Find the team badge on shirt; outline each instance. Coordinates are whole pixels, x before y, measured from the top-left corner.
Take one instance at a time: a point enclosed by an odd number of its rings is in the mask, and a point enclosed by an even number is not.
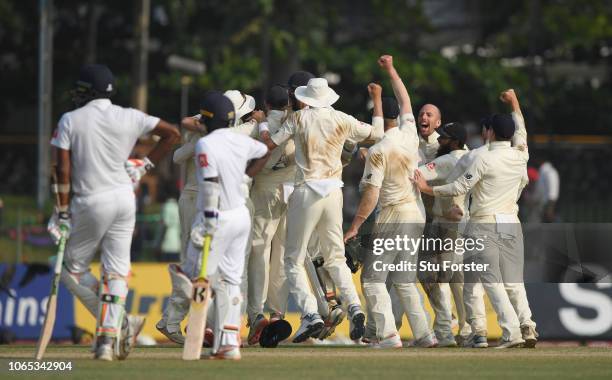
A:
[[[473,177],[470,173],[466,173],[465,176],[466,179],[469,180]]]
[[[208,166],[207,155],[202,153],[198,155],[198,160],[200,167],[206,167]]]

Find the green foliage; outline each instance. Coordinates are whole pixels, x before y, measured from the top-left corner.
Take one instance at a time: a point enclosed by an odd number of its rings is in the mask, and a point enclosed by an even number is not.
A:
[[[595,104],[609,104],[609,91],[593,90],[588,82],[567,87],[564,78],[547,76],[547,65],[559,61],[609,65],[609,59],[600,55],[600,49],[612,43],[612,7],[607,0],[553,0],[497,2],[482,0],[467,2],[470,24],[477,33],[471,50],[449,58],[440,54],[440,46],[430,42],[442,31],[434,26],[438,16],[425,13],[426,1],[385,0],[337,1],[309,0],[261,0],[248,2],[237,0],[157,0],[152,3],[150,34],[152,45],[149,57],[149,112],[176,121],[179,101],[181,73],[167,68],[166,60],[170,53],[205,62],[208,71],[194,78],[190,93],[190,109],[196,108],[199,94],[206,90],[236,88],[256,95],[259,101],[268,86],[285,82],[292,70],[305,69],[320,75],[330,72],[340,75],[340,82],[335,87],[341,96],[338,108],[365,117],[366,88],[369,81],[382,81],[388,95],[391,89],[375,61],[383,52],[394,55],[397,68],[409,86],[415,106],[427,102],[439,103],[447,118],[477,120],[482,114],[499,108],[498,93],[505,88],[514,86],[523,98],[527,113],[535,116],[538,127],[571,94],[596,101],[580,106],[589,113],[596,114]],[[90,30],[97,31],[94,50],[96,60],[110,64],[118,79],[116,102],[126,105],[131,103],[134,8],[121,1],[55,0],[54,119],[71,107],[67,94],[81,65],[86,62]],[[23,3],[0,0],[0,50],[3,56],[3,91],[14,95],[0,101],[0,119],[7,118],[10,110],[35,104],[36,68],[37,8]],[[542,66],[531,72],[531,66],[508,67],[501,64],[503,58],[525,57],[531,52],[542,57]],[[91,30],[90,15],[94,5],[101,9],[101,16]],[[480,48],[489,49],[488,55],[477,54]],[[609,82],[609,75],[600,85],[604,88]],[[598,124],[609,121],[600,116]],[[558,129],[571,133],[571,127]],[[602,124],[592,130],[601,130]]]

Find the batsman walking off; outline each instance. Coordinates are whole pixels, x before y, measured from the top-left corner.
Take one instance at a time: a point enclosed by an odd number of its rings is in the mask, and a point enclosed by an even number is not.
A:
[[[132,184],[138,181],[142,175],[163,157],[180,137],[177,129],[168,123],[137,110],[113,105],[109,99],[114,91],[114,78],[108,67],[95,64],[82,67],[72,99],[78,108],[63,115],[51,141],[57,152],[57,170],[60,204],[56,210],[58,225],[63,225],[70,235],[67,243],[61,280],[64,284],[85,306],[97,318],[95,359],[110,361],[115,357],[125,359],[131,350],[145,320],[140,317],[126,317],[124,304],[128,291],[127,283],[130,270],[130,249],[135,223],[135,198]],[[150,133],[160,136],[160,140],[141,165],[129,166],[127,172],[125,164],[138,138]],[[99,246],[101,253],[101,285],[91,273],[89,267]]]

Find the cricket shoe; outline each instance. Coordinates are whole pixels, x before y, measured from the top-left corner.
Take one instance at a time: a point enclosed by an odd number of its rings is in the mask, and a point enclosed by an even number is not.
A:
[[[241,360],[241,355],[239,347],[235,346],[222,346],[218,352],[209,354],[207,357],[210,360]]]
[[[378,343],[378,339],[374,337],[368,336],[366,336],[365,333],[361,340],[362,343],[365,344],[369,345],[373,345]]]
[[[270,322],[266,319],[264,315],[258,314],[254,322],[250,323],[250,327],[247,341],[249,345],[254,345],[258,344],[261,334],[263,330]]]
[[[340,305],[336,304],[336,305],[330,307],[330,310],[328,315],[324,322],[324,327],[320,334],[318,338],[322,340],[326,339],[334,333],[336,328],[344,319],[346,315],[342,309]]]
[[[280,320],[284,319],[284,315],[278,312],[271,312],[270,315],[269,322],[272,323],[277,321]]]
[[[214,333],[212,329],[210,328],[205,328],[205,330],[203,342],[203,347],[208,348],[209,348],[213,347],[214,341]]]
[[[375,342],[375,343],[370,344],[370,347],[376,349],[387,349],[402,348],[402,343],[401,339],[398,334],[393,334],[392,336],[385,338]]]
[[[143,328],[145,323],[145,317],[133,315],[128,315],[124,320],[122,326],[121,335],[117,342],[117,359],[121,360],[125,360],[133,349],[136,343],[136,340]]]
[[[350,339],[354,341],[361,339],[365,332],[365,315],[358,304],[354,304],[349,306],[348,311],[349,315],[350,327]]]
[[[499,343],[496,347],[493,348],[497,349],[516,348],[524,347],[523,346],[525,342],[522,338],[518,338],[513,340],[509,340],[501,339]]]
[[[471,334],[470,337],[465,340],[463,344],[463,347],[472,348],[488,348],[488,340],[486,335]]]
[[[94,354],[94,359],[98,360],[109,361],[113,361],[113,338],[106,336],[98,336],[97,339],[96,346]]]
[[[163,324],[163,320],[160,320],[156,325],[156,329],[170,340],[175,343],[181,345],[183,345],[185,341],[185,336],[181,333],[179,325],[178,328],[176,331],[170,331],[167,324]]]
[[[306,340],[311,337],[318,337],[324,327],[324,323],[319,314],[315,313],[310,313],[302,318],[300,326],[293,339],[293,343],[300,343]]]
[[[468,336],[464,336],[460,334],[459,334],[455,336],[455,340],[457,344],[458,347],[464,347],[464,343],[468,340],[469,337]]]
[[[535,348],[535,347],[537,343],[537,339],[539,336],[534,327],[525,325],[521,327],[522,338],[525,342],[523,347],[528,348]]]
[[[426,336],[415,340],[409,344],[409,347],[422,348],[433,348],[437,346],[438,342],[434,334],[432,333]]]
[[[443,338],[437,339],[438,341],[437,347],[440,348],[450,348],[457,347],[458,345],[456,341],[454,336],[452,334]]]

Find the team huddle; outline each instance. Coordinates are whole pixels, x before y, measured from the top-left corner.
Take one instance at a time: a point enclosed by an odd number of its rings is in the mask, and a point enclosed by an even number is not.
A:
[[[179,201],[181,228],[181,263],[168,265],[173,291],[156,328],[170,340],[185,347],[183,358],[200,355],[201,346],[210,347],[209,359],[240,359],[240,347],[244,344],[274,347],[291,336],[292,328],[285,320],[290,295],[301,315],[301,323],[291,339],[294,343],[328,338],[346,318],[349,322],[350,340],[376,348],[402,348],[398,331],[405,313],[414,337],[411,347],[488,347],[484,293],[488,295],[503,333],[498,348],[534,347],[538,339],[523,282],[523,245],[517,202],[527,182],[527,133],[515,91],[504,90],[499,98],[512,113],[491,115],[481,121],[483,145],[471,151],[466,147],[467,131],[460,122],[442,124],[441,110],[433,104],[425,104],[415,117],[407,89],[393,66],[393,57],[384,54],[377,63],[390,80],[395,97],[382,97],[382,86],[372,83],[367,86],[373,106],[371,123],[363,122],[331,107],[340,98],[324,79],[301,70],[291,75],[286,86],[275,85],[266,92],[265,111],[257,110],[254,98],[237,90],[205,92],[198,114],[182,119],[183,142],[173,155],[173,162],[184,166],[184,184]],[[73,97],[78,108],[63,115],[51,143],[57,150],[58,204],[49,228],[53,238],[68,237],[60,280],[97,319],[94,358],[103,360],[126,359],[145,321],[142,317],[126,315],[124,306],[130,269],[130,247],[135,221],[134,184],[180,141],[179,129],[158,118],[111,104],[114,77],[106,66],[90,65],[83,67]],[[352,159],[365,160],[357,211],[347,231],[343,231],[342,171]],[[480,244],[459,254],[445,245],[422,246],[416,254],[389,244],[382,253],[372,251],[373,240],[402,239],[474,240]],[[141,160],[128,160],[138,137],[151,134],[161,137],[151,152]],[[204,293],[209,300],[202,325],[189,321],[185,335],[180,324],[194,313],[194,301]],[[102,274],[99,282],[88,269],[97,248],[101,250]],[[435,315],[432,329],[416,282],[421,283]],[[241,317],[246,313],[249,331],[247,343],[240,340]],[[359,270],[365,304],[361,303],[352,275]],[[458,335],[453,334],[453,319],[458,322]],[[199,349],[188,352],[195,341]]]

